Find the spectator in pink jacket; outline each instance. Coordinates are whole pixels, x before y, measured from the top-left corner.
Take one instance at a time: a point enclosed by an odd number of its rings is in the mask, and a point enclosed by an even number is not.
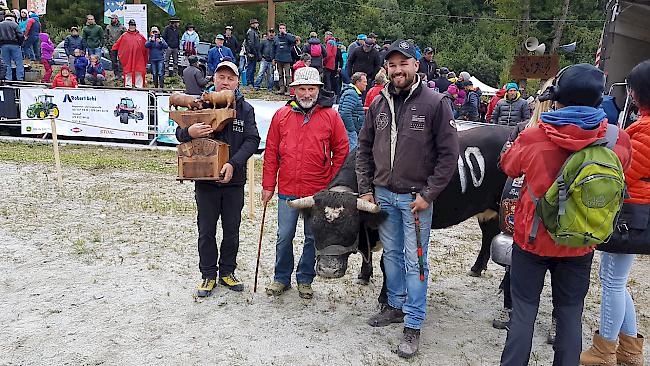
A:
[[[55,47],[47,33],[41,33],[39,34],[41,49],[41,62],[44,67],[45,72],[41,81],[45,83],[49,83],[51,78],[52,73],[52,69],[51,64]]]

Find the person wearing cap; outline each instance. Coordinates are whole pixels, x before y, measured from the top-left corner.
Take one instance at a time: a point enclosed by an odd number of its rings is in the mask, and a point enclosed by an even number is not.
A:
[[[436,62],[433,57],[434,57],[434,50],[430,47],[426,47],[424,50],[424,55],[420,58],[419,63],[419,67],[418,72],[425,74],[428,80],[433,80],[437,79],[436,70],[438,67]]]
[[[185,85],[185,93],[191,95],[200,96],[204,91],[204,89],[210,80],[210,76],[206,76],[202,70],[198,66],[199,61],[198,56],[194,55],[188,57],[188,61],[189,65],[183,70],[182,74],[182,78]]]
[[[530,111],[527,101],[521,98],[518,85],[515,83],[509,83],[505,85],[506,94],[504,98],[497,103],[492,113],[490,122],[503,125],[514,126],[521,122],[526,121],[530,118]]]
[[[13,80],[12,69],[12,60],[16,66],[16,79],[20,81],[24,80],[24,69],[21,45],[24,39],[24,35],[16,21],[16,19],[13,13],[6,12],[3,20],[0,24],[0,49],[3,62],[6,68],[6,76],[7,80]]]
[[[239,90],[239,71],[236,65],[230,61],[223,61],[217,65],[213,78],[215,92],[230,91],[235,92],[235,101],[236,119],[219,132],[214,131],[209,124],[198,123],[186,128],[177,127],[176,136],[180,142],[188,142],[195,138],[210,138],[222,141],[228,144],[229,152],[229,159],[220,171],[221,181],[195,181],[195,196],[197,208],[199,267],[202,279],[197,289],[197,296],[201,297],[210,296],[217,283],[239,293],[244,290],[243,284],[235,275],[239,242],[239,235],[241,220],[241,213],[244,203],[244,186],[246,182],[246,166],[249,159],[258,149],[260,138],[256,124],[254,108],[245,100],[243,95]],[[216,228],[220,218],[223,232],[221,245],[217,247],[216,236]]]
[[[246,33],[245,39],[243,45],[246,55],[246,81],[248,85],[253,86],[255,79],[255,73],[257,62],[262,60],[261,51],[261,45],[259,29],[259,21],[254,18],[249,21],[249,28]]]
[[[231,49],[224,45],[225,38],[222,34],[218,34],[215,38],[215,42],[216,46],[210,49],[208,53],[208,57],[207,61],[208,67],[208,74],[211,75],[214,73],[218,64],[224,61],[228,61],[235,62],[235,57]]]
[[[273,40],[272,58],[274,63],[277,68],[279,76],[279,90],[278,94],[282,94],[289,95],[289,85],[291,81],[291,65],[293,62],[292,53],[293,45],[295,44],[296,38],[293,34],[287,32],[286,24],[280,23],[278,26],[279,33]]]
[[[526,176],[515,212],[510,284],[512,303],[512,312],[506,342],[501,358],[501,365],[510,366],[528,365],[535,322],[547,270],[551,273],[554,310],[557,320],[557,331],[554,344],[554,365],[578,365],[582,346],[582,315],[584,302],[589,286],[594,247],[573,247],[558,245],[549,234],[544,226],[534,224],[536,206],[531,197],[541,197],[554,182],[558,173],[570,155],[605,137],[608,126],[605,113],[596,107],[600,104],[605,87],[605,74],[589,64],[577,64],[564,69],[556,76],[554,82],[538,100],[554,100],[555,110],[541,114],[538,127],[524,129],[512,144],[508,144],[500,159],[500,166],[504,173],[513,178]],[[613,151],[619,158],[624,171],[629,167],[631,157],[630,137],[620,128]]]
[[[228,47],[233,53],[233,54],[238,55],[240,52],[240,48],[239,43],[237,39],[233,33],[233,26],[229,25],[225,27],[224,40],[224,46]]]
[[[309,35],[309,38],[305,44],[303,48],[303,52],[309,54],[312,58],[311,67],[316,68],[323,75],[323,59],[328,55],[325,47],[321,43],[316,32],[312,31]]]
[[[114,76],[116,80],[121,79],[122,75],[121,70],[121,66],[118,60],[118,52],[113,50],[112,51],[112,47],[117,41],[126,31],[126,27],[121,23],[117,14],[113,14],[111,17],[111,23],[107,25],[104,31],[104,37],[106,44],[106,46],[109,51],[112,64],[113,68]]]
[[[64,47],[65,53],[68,59],[68,65],[70,68],[74,68],[74,63],[75,57],[74,52],[76,49],[85,50],[86,48],[86,43],[84,39],[79,35],[78,27],[72,26],[70,29],[70,35],[66,36],[64,40]]]
[[[441,67],[440,70],[440,75],[434,80],[437,87],[440,93],[444,93],[448,88],[451,83],[448,79],[448,75],[449,71],[447,67]]]
[[[418,352],[420,332],[426,316],[427,289],[429,268],[428,261],[428,248],[433,212],[432,203],[445,188],[457,169],[459,145],[452,112],[442,95],[425,86],[417,75],[418,65],[414,44],[404,40],[397,40],[390,46],[387,56],[389,83],[375,99],[368,110],[359,137],[356,166],[356,173],[360,198],[373,203],[377,202],[388,217],[379,227],[379,235],[384,248],[383,256],[388,302],[380,311],[368,320],[369,325],[377,327],[398,323],[404,323],[402,340],[397,350],[399,357],[410,358]],[[421,235],[417,236],[415,230],[414,212],[419,214]]]
[[[136,20],[130,19],[128,23],[128,30],[118,40],[113,46],[112,50],[118,50],[118,57],[122,66],[124,81],[124,86],[128,88],[130,87],[143,88],[145,83],[146,67],[148,56],[148,49],[144,46],[147,41],[141,33],[137,29]]]
[[[39,39],[39,35],[42,28],[40,20],[38,14],[32,11],[29,12],[29,17],[24,34],[23,54],[32,61],[40,60],[41,54]]]
[[[463,89],[466,93],[464,99],[459,111],[459,118],[470,121],[480,121],[479,105],[480,107],[480,98],[482,94],[479,88],[474,88],[472,80],[462,81],[461,84]]]
[[[169,20],[169,24],[163,30],[162,37],[168,45],[168,47],[165,52],[164,59],[165,69],[168,73],[170,77],[174,74],[178,74],[179,53],[180,43],[180,33],[179,29],[180,25],[180,19],[173,17]],[[170,69],[170,58],[172,63]]]
[[[379,53],[375,47],[374,42],[372,38],[367,38],[364,44],[360,47],[355,48],[349,55],[347,63],[348,75],[352,75],[358,72],[366,73],[370,87],[374,86],[374,79],[377,73],[380,69],[382,67]],[[363,95],[365,101],[365,92]]]
[[[356,40],[350,44],[347,48],[348,55],[351,55],[354,50],[359,47],[361,47],[366,44],[365,43],[368,37],[364,34],[359,34]]]
[[[86,16],[86,24],[82,30],[82,37],[86,43],[86,48],[84,51],[89,55],[95,54],[102,58],[102,48],[104,41],[104,32],[102,27],[96,23],[94,15],[90,14]]]
[[[168,47],[167,43],[161,36],[158,27],[154,26],[151,29],[148,41],[145,43],[145,47],[149,50],[149,61],[153,78],[153,83],[155,88],[164,88],[164,77],[165,73],[164,66],[164,57],[165,51]]]
[[[276,111],[272,118],[267,137],[264,159],[262,189],[262,201],[266,204],[272,199],[277,185],[278,199],[278,232],[277,237],[274,279],[266,288],[266,293],[270,296],[279,296],[291,287],[291,275],[294,269],[293,240],[301,210],[290,208],[287,204],[288,200],[311,196],[325,188],[343,164],[348,153],[349,146],[346,131],[340,116],[332,107],[335,101],[335,94],[322,88],[319,71],[312,67],[302,67],[295,72],[294,81],[289,85],[295,89],[295,96],[283,107]],[[311,299],[313,295],[312,283],[315,276],[315,255],[314,236],[308,220],[303,218],[305,239],[296,273],[297,288],[300,298]]]
[[[275,31],[272,27],[264,37],[261,44],[261,55],[262,57],[260,67],[254,83],[254,88],[256,91],[260,89],[263,80],[267,79],[267,88],[269,92],[272,92],[274,84],[273,53],[275,32]]]
[[[199,34],[195,30],[194,25],[190,23],[186,25],[186,30],[183,34],[181,38],[181,46],[185,57],[188,58],[193,55],[197,55],[197,48],[200,41]]]
[[[386,56],[389,48],[392,43],[392,41],[390,40],[384,40],[383,43],[382,49],[379,51],[380,63],[382,66],[384,65]]]

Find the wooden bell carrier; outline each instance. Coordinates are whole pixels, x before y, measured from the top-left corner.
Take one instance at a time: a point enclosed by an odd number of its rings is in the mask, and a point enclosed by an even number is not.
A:
[[[175,92],[170,98],[170,118],[176,122],[181,128],[187,128],[196,123],[203,123],[212,127],[215,132],[220,132],[231,122],[236,118],[235,101],[234,91],[220,91],[222,92],[204,93],[200,98]],[[229,145],[222,141],[206,138],[197,138],[187,142],[179,144],[177,148],[178,164],[178,175],[177,180],[182,181],[186,180],[203,181],[220,181],[223,177],[219,175],[222,167],[229,159]],[[203,109],[204,102],[211,104],[213,108]],[[180,111],[179,107],[188,108]]]

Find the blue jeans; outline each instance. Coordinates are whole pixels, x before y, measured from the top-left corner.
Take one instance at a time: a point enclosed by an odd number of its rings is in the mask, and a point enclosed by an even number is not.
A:
[[[21,47],[17,45],[8,44],[0,45],[0,49],[2,56],[3,61],[5,64],[7,69],[6,76],[7,80],[13,80],[12,71],[12,61],[16,64],[16,76],[17,80],[22,81],[24,80],[24,72],[22,52]]]
[[[254,89],[260,89],[265,73],[268,73],[267,84],[268,91],[272,91],[273,87],[273,66],[271,61],[262,60],[258,74],[254,84]]]
[[[164,67],[164,63],[163,59],[158,61],[150,61],[151,66],[151,70],[153,78],[154,85],[158,85],[160,88],[164,87],[164,77],[165,71]]]
[[[23,47],[23,51],[25,58],[29,58],[32,61],[40,60],[40,40],[38,35],[32,35],[27,38],[24,42]]]
[[[398,309],[402,309],[405,314],[404,321],[405,328],[420,329],[425,318],[426,312],[426,299],[429,269],[427,256],[429,237],[431,228],[433,205],[420,213],[421,235],[423,254],[424,281],[420,280],[414,217],[409,206],[413,199],[411,194],[398,194],[380,186],[375,188],[376,199],[382,210],[388,214],[388,219],[379,226],[379,235],[384,247],[383,258],[385,270],[388,299],[388,305]]]
[[[247,85],[253,85],[255,78],[256,61],[255,59],[247,58],[246,71],[246,79]]]
[[[96,55],[100,57],[101,59],[102,55],[102,48],[100,47],[98,48],[87,48],[86,51],[88,53],[88,57],[90,57],[90,55]]]
[[[602,283],[602,296],[600,318],[600,335],[604,338],[611,341],[616,341],[620,332],[633,337],[637,337],[637,331],[635,309],[633,301],[629,292],[626,287],[630,270],[635,258],[635,254],[618,254],[602,252],[599,275]]]
[[[349,151],[352,151],[358,144],[358,135],[356,131],[347,131],[347,134],[349,142]]]
[[[276,252],[275,273],[274,280],[288,286],[291,281],[291,277],[294,267],[293,241],[300,212],[299,210],[291,208],[287,205],[287,200],[280,198],[278,201],[278,236],[276,248]],[[308,221],[303,219],[305,240],[301,257],[299,261],[296,273],[296,279],[298,284],[311,284],[316,274],[315,269],[315,253],[314,236]]]

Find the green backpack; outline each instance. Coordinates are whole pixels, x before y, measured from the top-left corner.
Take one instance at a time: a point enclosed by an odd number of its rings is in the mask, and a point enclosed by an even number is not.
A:
[[[618,137],[618,126],[608,125],[605,138],[597,141],[582,149],[571,154],[560,169],[555,181],[542,197],[538,198],[528,189],[536,208],[532,228],[529,238],[529,245],[534,243],[540,219],[553,240],[559,245],[578,248],[590,247],[607,241],[613,232],[626,192],[624,174],[620,160],[613,151]]]

